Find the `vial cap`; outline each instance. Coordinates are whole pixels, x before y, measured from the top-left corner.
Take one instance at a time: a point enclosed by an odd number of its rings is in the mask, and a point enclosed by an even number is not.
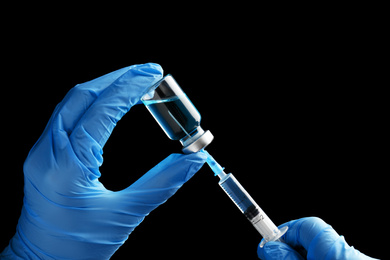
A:
[[[211,143],[214,138],[214,137],[208,129],[205,133],[196,140],[187,146],[186,146],[182,149],[183,153],[188,154],[197,152],[204,148]]]

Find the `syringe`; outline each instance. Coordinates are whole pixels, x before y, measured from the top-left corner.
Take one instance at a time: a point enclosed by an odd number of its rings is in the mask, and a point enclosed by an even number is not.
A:
[[[248,193],[231,173],[226,174],[223,169],[207,151],[203,150],[201,151],[207,155],[207,162],[210,167],[213,171],[220,179],[219,184],[226,193],[232,200],[252,224],[261,235],[264,238],[260,244],[260,247],[263,247],[266,242],[273,241],[278,241],[283,242],[281,236],[287,231],[288,227],[286,226],[280,229],[274,224]]]

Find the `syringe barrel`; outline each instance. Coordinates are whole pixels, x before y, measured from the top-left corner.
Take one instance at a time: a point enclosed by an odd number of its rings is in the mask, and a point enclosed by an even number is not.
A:
[[[248,193],[231,173],[230,173],[225,176],[219,181],[219,184],[227,194],[241,211],[241,212],[245,214],[245,213],[248,209],[252,211],[252,207],[255,206],[259,207],[258,206]]]
[[[248,219],[256,229],[262,236],[266,241],[266,242],[271,241],[273,241],[276,236],[278,235],[279,231],[277,227],[270,219],[261,209],[262,208],[258,208],[259,212],[256,216],[251,219],[248,218]]]
[[[266,242],[275,240],[281,236],[279,229],[277,227],[257,204],[249,194],[231,173],[224,176],[219,182],[219,184],[240,210],[247,218],[262,236]]]

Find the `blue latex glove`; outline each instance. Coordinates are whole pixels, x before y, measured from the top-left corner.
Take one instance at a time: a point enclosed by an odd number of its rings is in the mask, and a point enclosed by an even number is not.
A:
[[[321,219],[314,217],[309,217],[291,221],[280,226],[279,228],[287,225],[289,229],[283,237],[285,243],[275,242],[267,242],[262,249],[259,245],[257,253],[260,259],[267,260],[278,260],[282,259],[291,260],[314,259],[325,260],[332,260],[336,259],[341,260],[371,260],[373,259],[359,252],[359,251],[348,245],[343,236],[339,236],[335,230]]]
[[[44,132],[29,154],[24,164],[25,188],[24,204],[15,235],[8,246],[0,256],[1,259],[108,259],[125,242],[129,235],[151,211],[167,200],[189,179],[201,168],[206,158],[202,152],[188,155],[172,154],[148,172],[128,188],[118,192],[109,191],[97,180],[100,176],[99,167],[102,163],[102,149],[119,119],[140,99],[150,86],[162,77],[162,69],[156,63],[126,67],[86,83],[80,84],[71,89],[64,99],[56,108]]]

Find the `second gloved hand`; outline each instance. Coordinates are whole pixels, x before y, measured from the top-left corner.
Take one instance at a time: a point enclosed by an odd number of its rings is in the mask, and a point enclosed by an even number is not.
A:
[[[149,88],[162,77],[162,68],[156,64],[145,64],[124,68],[73,88],[56,108],[44,132],[29,154],[24,165],[25,187],[24,204],[15,235],[6,249],[0,255],[0,259],[108,259],[126,240],[134,228],[138,226],[149,213],[168,199],[189,179],[201,168],[205,161],[205,155],[201,153],[187,155],[173,154],[161,162],[128,188],[118,192],[109,191],[97,180],[100,176],[99,167],[102,163],[102,149],[119,119],[135,104]]]
[[[343,236],[339,236],[335,230],[329,225],[319,218],[313,217],[309,217],[291,221],[280,226],[279,228],[287,225],[289,228],[287,232],[282,237],[285,243],[277,242],[269,242],[265,244],[263,248],[258,247],[258,257],[264,260],[277,260],[282,259],[297,260],[312,259],[331,260],[335,259],[342,260],[373,260],[373,258],[368,257],[352,247],[348,245]]]

